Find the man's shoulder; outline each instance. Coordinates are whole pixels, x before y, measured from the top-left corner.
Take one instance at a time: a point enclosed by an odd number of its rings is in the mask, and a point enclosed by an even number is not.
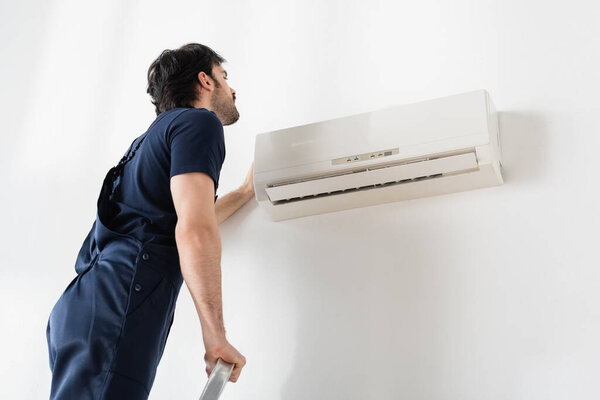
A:
[[[182,133],[187,132],[191,134],[206,134],[223,136],[223,126],[220,120],[213,111],[202,108],[187,108],[183,109],[177,109],[176,114],[169,124],[167,131],[167,138],[169,139]]]
[[[153,125],[149,130],[158,131],[158,135],[163,137],[169,143],[173,136],[177,136],[179,133],[193,131],[200,129],[207,129],[210,131],[216,131],[222,135],[223,127],[219,119],[213,111],[202,108],[176,107],[168,110],[158,115]]]

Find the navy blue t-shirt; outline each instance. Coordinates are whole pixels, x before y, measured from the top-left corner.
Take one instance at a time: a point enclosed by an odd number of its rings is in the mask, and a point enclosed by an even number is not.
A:
[[[170,189],[170,178],[175,175],[190,172],[203,172],[211,176],[214,182],[215,202],[221,168],[225,158],[225,147],[222,123],[213,111],[202,108],[175,108],[159,114],[148,130],[143,134],[136,138],[125,154],[129,153],[145,137],[132,159],[125,165],[121,177],[116,180],[118,187],[111,199],[119,206],[119,211],[110,222],[112,228],[121,233],[130,234],[144,242],[155,236],[154,242],[171,245],[175,245],[175,228],[177,217]]]

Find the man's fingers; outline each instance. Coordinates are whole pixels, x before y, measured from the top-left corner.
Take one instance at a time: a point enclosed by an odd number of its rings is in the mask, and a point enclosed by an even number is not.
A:
[[[245,357],[242,356],[242,358],[235,366],[230,377],[231,382],[236,382],[238,379],[241,373],[241,369],[246,365],[246,361]]]

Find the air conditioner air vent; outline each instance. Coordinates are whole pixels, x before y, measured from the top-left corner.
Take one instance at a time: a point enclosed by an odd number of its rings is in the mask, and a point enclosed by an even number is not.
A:
[[[270,200],[273,205],[283,204],[313,198],[336,195],[343,193],[359,191],[437,178],[446,175],[473,171],[478,169],[475,153],[472,149],[467,153],[425,158],[408,162],[380,165],[373,168],[366,168],[359,171],[347,171],[325,177],[306,178],[297,181],[274,185],[265,188]]]
[[[388,182],[355,188],[347,189],[343,189],[331,192],[311,195],[293,198],[272,202],[272,205],[285,204],[305,199],[312,198],[319,198],[323,197],[336,195],[344,193],[355,192],[384,187],[424,180],[436,178],[441,177],[445,174],[441,174],[419,177],[412,179],[406,179],[399,181]]]

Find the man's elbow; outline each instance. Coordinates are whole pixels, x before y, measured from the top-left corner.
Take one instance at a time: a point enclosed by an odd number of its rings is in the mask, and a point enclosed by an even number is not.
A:
[[[189,223],[178,221],[175,227],[175,237],[178,248],[183,247],[192,247],[202,249],[207,249],[216,247],[220,247],[220,239],[218,227],[216,224],[207,224]]]

